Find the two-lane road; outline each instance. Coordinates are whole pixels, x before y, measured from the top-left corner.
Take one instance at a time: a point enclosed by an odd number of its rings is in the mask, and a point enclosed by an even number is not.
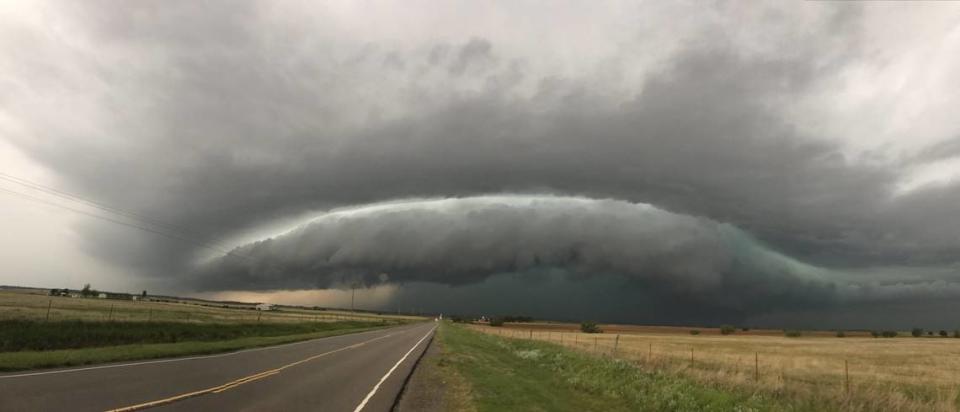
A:
[[[244,410],[259,411],[389,411],[416,361],[427,345],[436,323],[430,322],[224,354],[24,373],[0,374],[0,411],[70,410],[75,411],[137,410],[196,411]]]

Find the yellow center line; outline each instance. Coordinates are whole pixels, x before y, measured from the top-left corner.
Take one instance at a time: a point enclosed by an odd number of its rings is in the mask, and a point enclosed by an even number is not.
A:
[[[220,393],[227,390],[232,389],[241,385],[277,374],[286,369],[301,364],[335,353],[360,347],[374,341],[387,338],[398,333],[392,333],[386,335],[374,338],[361,342],[305,358],[274,369],[264,371],[228,382],[224,384],[192,392],[182,394],[162,399],[129,406],[109,410],[106,412],[125,412],[136,411],[168,404],[189,398],[212,393]]]

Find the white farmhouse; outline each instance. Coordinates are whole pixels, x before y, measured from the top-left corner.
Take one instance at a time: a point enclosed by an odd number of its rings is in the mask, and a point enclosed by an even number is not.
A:
[[[275,307],[273,304],[265,303],[261,303],[256,305],[256,310],[265,311],[270,311],[275,309]]]

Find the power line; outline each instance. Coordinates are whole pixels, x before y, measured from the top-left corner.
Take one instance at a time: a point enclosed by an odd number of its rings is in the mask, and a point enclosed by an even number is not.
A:
[[[187,241],[228,256],[246,259],[250,261],[258,261],[255,257],[230,250],[213,241],[205,239],[195,239],[194,237],[205,238],[180,226],[160,221],[138,213],[114,207],[35,182],[0,172],[0,179],[8,181],[70,201],[85,204],[102,211],[115,214],[142,223],[138,224],[122,221],[65,205],[35,196],[0,187],[0,191],[33,201],[57,207],[90,217],[144,231],[175,240]],[[271,262],[260,261],[260,263],[276,268],[287,269],[282,266]],[[158,229],[150,225],[164,227],[164,229]]]
[[[4,173],[0,171],[0,179],[14,183],[74,202],[82,203],[100,210],[118,215],[150,225],[162,227],[167,230],[171,230],[187,237],[198,237],[203,238],[203,242],[223,248],[217,242],[192,231],[185,227],[168,223],[134,212],[114,207],[48,186]]]
[[[210,248],[214,248],[213,246],[201,243],[198,241],[175,234],[164,232],[147,227],[118,220],[75,208],[49,201],[48,200],[0,187],[0,191],[31,200],[37,202],[64,209],[80,214],[117,224],[149,232],[177,240],[183,240],[198,243],[202,246]],[[216,248],[215,250],[225,253],[229,252]]]

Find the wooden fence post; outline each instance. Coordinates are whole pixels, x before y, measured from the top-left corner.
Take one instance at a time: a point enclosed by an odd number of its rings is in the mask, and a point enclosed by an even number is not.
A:
[[[114,308],[114,306],[112,303],[110,309],[108,316],[108,320],[112,320],[112,316]]]
[[[648,363],[651,363],[652,361],[652,342],[648,343]]]
[[[694,359],[694,349],[695,348],[691,347],[690,352],[690,365],[691,369],[693,367]]]
[[[615,338],[615,342],[613,350],[613,356],[616,357],[618,347],[619,339],[619,334],[617,334]]]
[[[45,321],[49,321],[51,306],[52,308],[52,299],[50,299],[48,305],[48,307],[46,313],[46,317]]]
[[[845,369],[845,391],[847,395],[849,395],[850,389],[849,372],[848,361],[846,360],[844,361]]]
[[[262,311],[258,311],[258,313],[257,322],[259,323],[261,319],[262,313]]]
[[[597,347],[598,349],[597,341],[598,339],[595,335],[594,342],[594,352],[597,352]]]
[[[759,382],[759,375],[758,356],[758,352],[755,352],[755,381]]]
[[[532,340],[533,338],[533,332],[532,328],[529,332],[529,339]]]

